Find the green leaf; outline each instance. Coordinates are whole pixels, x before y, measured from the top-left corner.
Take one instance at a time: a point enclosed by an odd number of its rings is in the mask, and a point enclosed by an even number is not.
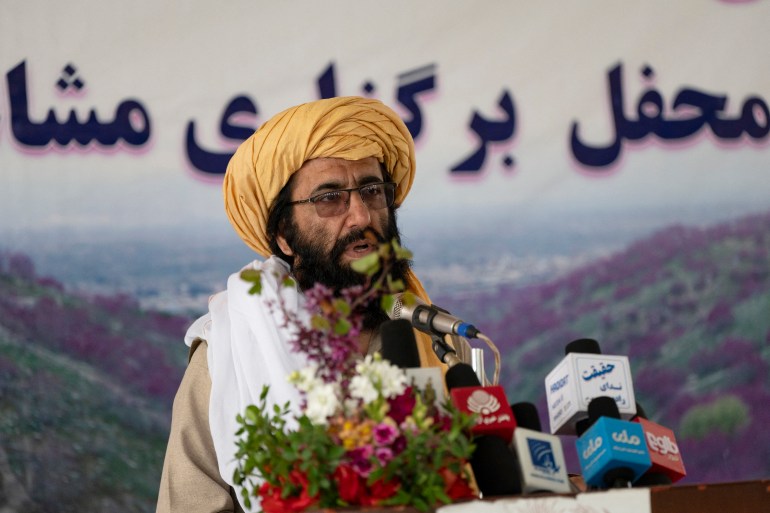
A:
[[[379,271],[380,267],[380,257],[378,253],[374,252],[352,262],[350,267],[356,272],[370,276]]]
[[[401,296],[401,300],[404,305],[411,306],[415,304],[416,302],[416,297],[412,292],[406,291],[408,292],[404,292]]]
[[[383,311],[387,312],[391,312],[395,303],[395,296],[392,294],[386,294],[381,297],[380,305]]]
[[[243,280],[255,284],[250,288],[248,293],[252,295],[256,294],[260,294],[262,289],[261,276],[261,271],[253,269],[246,269],[241,272],[240,276]]]
[[[351,311],[350,305],[343,299],[339,298],[334,300],[333,304],[336,311],[341,314],[345,316],[350,315]]]
[[[320,315],[317,314],[312,316],[311,321],[311,326],[315,329],[321,331],[328,331],[330,327],[330,323],[328,319]]]
[[[378,254],[383,258],[389,258],[392,253],[392,249],[390,245],[388,243],[384,243],[379,245],[378,250]]]
[[[282,286],[290,288],[295,286],[295,280],[289,276],[285,276],[282,282]]]
[[[413,255],[411,251],[401,246],[395,238],[391,241],[396,258],[403,260],[408,260],[412,259]]]
[[[334,327],[334,333],[337,335],[344,335],[349,333],[351,326],[350,322],[345,319],[338,319]]]
[[[389,274],[387,278],[388,284],[388,289],[394,292],[399,292],[405,290],[405,285],[404,281],[400,279],[394,281]]]
[[[248,406],[245,413],[246,413],[246,418],[252,423],[256,423],[260,417],[260,413],[258,409],[253,405],[249,405],[251,406]]]

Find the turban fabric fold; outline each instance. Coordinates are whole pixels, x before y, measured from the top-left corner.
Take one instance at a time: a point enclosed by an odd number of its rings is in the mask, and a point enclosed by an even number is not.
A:
[[[415,161],[413,140],[403,122],[394,111],[377,100],[358,97],[340,97],[306,103],[283,111],[265,123],[249,138],[240,145],[228,165],[223,184],[225,210],[235,230],[248,246],[264,257],[270,256],[266,227],[269,209],[280,191],[293,175],[306,161],[317,158],[328,157],[356,160],[372,157],[383,163],[397,185],[395,196],[395,205],[400,205],[411,187],[414,177]]]

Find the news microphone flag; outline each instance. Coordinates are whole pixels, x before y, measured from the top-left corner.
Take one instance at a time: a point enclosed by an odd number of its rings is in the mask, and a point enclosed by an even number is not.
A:
[[[640,424],[619,419],[619,413],[616,403],[612,398],[604,396],[591,399],[588,410],[591,425],[576,442],[578,457],[585,482],[590,486],[602,488],[615,487],[627,487],[644,473],[652,464],[644,439],[644,434]]]
[[[686,475],[685,468],[675,436],[672,430],[643,418],[638,417],[633,420],[641,425],[644,433],[644,438],[650,455],[652,466],[640,479],[643,485],[664,484],[670,484],[678,481]],[[664,476],[668,479],[668,483],[660,479],[654,479],[644,480],[647,475],[652,476]]]
[[[596,354],[570,353],[546,376],[545,382],[550,428],[551,434],[572,435],[576,434],[576,423],[588,417],[588,405],[593,398],[603,396],[612,397],[617,404],[622,419],[631,419],[636,413],[636,403],[628,358],[623,356]]]
[[[588,485],[603,488],[612,487],[617,480],[622,479],[632,483],[645,472],[651,465],[651,460],[645,444],[643,430],[639,424],[608,417],[601,417],[576,442],[578,456],[584,480]]]
[[[476,414],[476,423],[472,429],[474,436],[491,435],[502,439],[507,443],[511,442],[515,426],[516,426],[512,411],[508,402],[502,386],[474,386],[451,388],[450,393],[453,404],[463,412]]]
[[[514,432],[512,444],[519,464],[523,493],[551,492],[556,493],[571,493],[571,488],[561,442],[557,436],[542,433],[536,407],[531,403],[516,403],[512,407],[517,426]]]

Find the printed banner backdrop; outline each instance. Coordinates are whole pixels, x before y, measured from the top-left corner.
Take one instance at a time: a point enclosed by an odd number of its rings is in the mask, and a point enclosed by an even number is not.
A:
[[[224,287],[227,276],[255,257],[230,228],[222,208],[221,177],[230,154],[256,127],[286,107],[326,96],[362,95],[380,99],[401,113],[416,141],[418,169],[414,187],[398,216],[404,244],[414,252],[414,268],[437,303],[476,325],[496,342],[504,357],[501,379],[511,401],[535,401],[548,428],[543,378],[561,359],[566,343],[583,336],[597,339],[606,353],[629,355],[637,398],[651,419],[674,429],[691,483],[770,477],[770,372],[770,69],[767,65],[769,3],[760,1],[530,2],[223,2],[50,3],[36,0],[0,4],[0,351],[0,480],[9,510],[76,511],[97,506],[112,511],[153,511],[172,402],[187,357],[182,338],[189,321],[206,310],[208,295]],[[563,438],[575,473],[574,439]]]

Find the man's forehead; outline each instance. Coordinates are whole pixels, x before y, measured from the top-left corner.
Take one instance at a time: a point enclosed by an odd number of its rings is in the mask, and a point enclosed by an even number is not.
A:
[[[370,178],[383,179],[382,165],[373,157],[357,160],[350,160],[329,157],[309,160],[291,177],[295,189],[305,189],[309,190],[327,183],[332,184],[339,182],[340,186],[349,183],[352,179],[354,183]]]

